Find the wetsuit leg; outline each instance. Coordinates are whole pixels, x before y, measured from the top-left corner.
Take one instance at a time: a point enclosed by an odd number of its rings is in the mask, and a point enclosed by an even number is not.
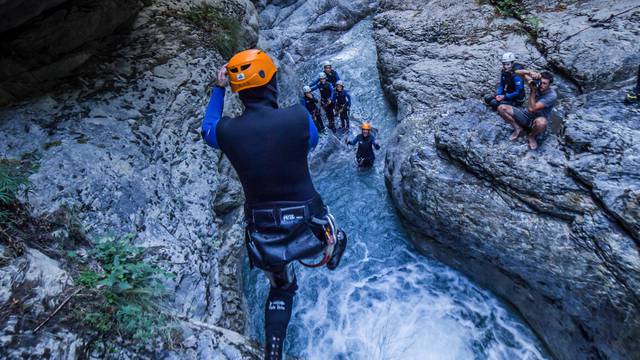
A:
[[[340,115],[341,123],[342,128],[347,129],[349,129],[349,124],[348,109],[346,108],[344,108],[341,113]]]
[[[312,115],[314,120],[315,125],[316,124],[318,131],[324,131],[325,126],[324,125],[321,115],[320,111],[319,110],[315,110]]]
[[[290,262],[282,271],[276,272],[266,272],[271,284],[269,294],[265,306],[265,360],[282,360],[284,352],[283,347],[287,329],[291,316],[292,311],[293,299],[298,287],[293,265]]]
[[[333,131],[335,131],[335,125],[334,108],[333,104],[329,104],[325,106],[324,106],[326,117],[327,115],[328,123],[328,128],[332,130]]]

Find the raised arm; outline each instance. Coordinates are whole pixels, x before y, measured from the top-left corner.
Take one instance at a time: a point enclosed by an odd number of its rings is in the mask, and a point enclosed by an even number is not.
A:
[[[216,136],[216,127],[222,115],[225,95],[225,89],[216,85],[212,92],[208,106],[206,110],[202,125],[202,135],[206,143],[210,146],[219,149],[219,147]]]

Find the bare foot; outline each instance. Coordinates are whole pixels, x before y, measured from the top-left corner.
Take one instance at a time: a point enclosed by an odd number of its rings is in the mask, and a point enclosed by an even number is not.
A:
[[[538,144],[535,138],[536,137],[529,136],[528,139],[529,148],[532,150],[534,150],[538,148]]]
[[[516,128],[511,135],[509,139],[511,140],[509,141],[514,141],[519,137],[521,132],[522,132],[522,129],[520,129]]]

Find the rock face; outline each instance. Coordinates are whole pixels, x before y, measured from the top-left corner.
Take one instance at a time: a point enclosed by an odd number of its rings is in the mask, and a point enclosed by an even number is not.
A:
[[[90,74],[67,83],[56,93],[13,107],[0,109],[0,150],[4,157],[17,157],[34,151],[40,158],[40,168],[31,177],[33,192],[25,199],[35,215],[45,216],[63,206],[74,210],[90,238],[102,235],[136,233],[136,245],[148,248],[159,265],[177,275],[170,285],[176,295],[166,306],[183,321],[182,345],[175,350],[155,350],[155,357],[172,358],[256,359],[259,353],[252,344],[239,334],[245,329],[238,273],[243,234],[240,224],[242,197],[241,187],[227,161],[201,141],[199,129],[216,68],[226,61],[207,45],[206,34],[180,16],[179,10],[194,4],[189,1],[158,1],[141,11],[130,34],[123,38],[112,55],[87,64],[83,73]],[[52,321],[35,336],[14,317],[2,318],[2,358],[48,357],[75,359],[77,352],[86,351],[87,340],[80,331]],[[56,261],[34,250],[13,259],[3,247],[0,300],[7,304],[19,294],[4,291],[5,282],[13,288],[36,281],[36,292],[44,294],[51,305],[33,315],[42,319],[64,298],[63,287],[49,286],[53,278],[71,281]],[[249,1],[209,1],[216,7],[222,4],[244,25],[242,47],[254,46],[257,38],[257,13]],[[224,109],[231,115],[240,109],[239,102],[231,95]],[[35,266],[39,272],[22,273]],[[38,275],[47,274],[43,282]]]
[[[513,304],[557,358],[640,358],[640,232],[640,179],[639,146],[640,109],[621,105],[622,87],[628,84],[640,61],[638,38],[640,11],[637,1],[604,1],[522,2],[522,19],[538,18],[537,33],[528,34],[520,20],[499,17],[493,6],[472,1],[389,1],[381,2],[375,20],[379,63],[386,92],[397,105],[400,122],[393,146],[386,155],[386,182],[399,211],[411,228],[416,246],[458,269]],[[557,73],[556,88],[560,95],[551,130],[538,151],[529,151],[524,141],[509,142],[510,127],[481,103],[481,95],[491,91],[499,77],[499,56],[508,50],[517,54],[520,62],[535,68],[549,67]]]
[[[88,60],[105,44],[104,39],[109,35],[129,25],[142,6],[142,2],[135,0],[69,0],[48,0],[44,1],[12,1],[9,5],[6,0],[0,7],[0,17],[9,20],[0,26],[0,106],[32,95],[41,93],[59,83],[59,79],[69,75]]]

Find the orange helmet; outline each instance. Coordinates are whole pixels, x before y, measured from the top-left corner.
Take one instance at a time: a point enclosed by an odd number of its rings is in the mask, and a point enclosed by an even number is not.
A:
[[[372,128],[371,123],[367,122],[365,122],[361,125],[361,129],[364,130],[371,130]]]
[[[227,65],[227,71],[231,88],[233,92],[237,92],[248,89],[262,86],[268,84],[277,70],[276,66],[270,57],[264,52],[258,49],[249,49],[238,53],[231,58]]]

